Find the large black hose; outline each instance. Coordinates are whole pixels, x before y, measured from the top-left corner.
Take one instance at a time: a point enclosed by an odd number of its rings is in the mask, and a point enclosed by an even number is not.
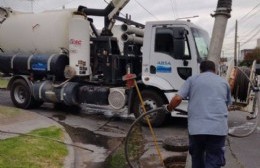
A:
[[[252,128],[247,132],[243,134],[237,134],[230,132],[228,134],[229,136],[234,137],[241,138],[246,137],[252,134],[257,129],[259,121],[258,113],[260,110],[260,92],[258,91],[255,96],[256,96],[255,99],[253,106],[254,111],[255,110],[252,115],[256,116],[255,120],[256,120],[254,124],[253,128]],[[255,107],[258,106],[258,108]]]
[[[136,168],[137,166],[138,165],[133,165],[129,158],[128,144],[130,135],[135,125],[137,124],[145,117],[152,114],[153,113],[155,113],[161,110],[163,110],[163,107],[159,107],[161,108],[157,108],[149,111],[145,113],[144,113],[137,118],[131,125],[127,133],[125,140],[125,147],[124,145],[125,157],[127,162],[130,167],[131,168]]]
[[[125,157],[127,162],[130,167],[131,168],[136,168],[139,166],[137,165],[133,165],[129,158],[129,153],[128,148],[129,138],[133,129],[135,125],[141,122],[141,120],[142,120],[149,115],[154,114],[152,113],[157,113],[159,111],[164,110],[164,107],[158,107],[160,108],[153,109],[145,113],[144,113],[137,118],[131,125],[127,133],[125,140],[125,147],[124,145]],[[181,113],[187,114],[187,112],[182,110],[176,109],[175,110],[180,112]]]

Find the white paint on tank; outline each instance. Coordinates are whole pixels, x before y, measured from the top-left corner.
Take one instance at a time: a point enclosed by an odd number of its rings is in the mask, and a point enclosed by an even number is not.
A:
[[[26,13],[14,12],[10,13],[7,19],[1,24],[0,29],[0,46],[5,52],[12,53],[22,52],[23,53],[57,53],[61,51],[60,48],[69,48],[69,29],[69,22],[72,18],[72,14],[74,10],[58,10],[56,11],[48,11],[41,13]]]
[[[90,58],[90,24],[86,17],[82,15],[76,14],[72,17],[72,18],[70,22],[69,29],[69,57],[70,67],[74,69],[76,71],[76,75],[79,76],[87,76],[91,75]]]

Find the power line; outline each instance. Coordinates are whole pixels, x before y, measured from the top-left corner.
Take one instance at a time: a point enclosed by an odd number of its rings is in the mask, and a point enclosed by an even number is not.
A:
[[[260,28],[258,31],[249,38],[247,38],[249,39],[245,41],[247,42],[245,42],[240,46],[242,46],[249,42],[256,36],[260,33]]]
[[[139,2],[136,0],[134,1],[147,12],[153,17],[157,20],[160,20],[155,16],[147,9]]]
[[[257,25],[257,26],[250,31],[244,32],[245,36],[244,34],[244,37],[247,37],[252,33],[259,29],[260,29],[260,24]]]
[[[252,10],[251,10],[246,14],[239,19],[237,20],[241,20],[240,21],[247,17],[247,16],[259,6],[260,6],[260,3],[258,3],[255,7],[254,6]]]
[[[176,18],[176,14],[174,8],[174,1],[172,0],[170,0],[172,10],[173,14],[173,17]]]
[[[178,4],[176,0],[173,0],[175,7],[176,17],[179,17],[178,8]]]
[[[239,21],[243,20],[245,18],[253,11],[259,6],[260,6],[260,3],[257,4],[257,5],[252,8],[249,12],[244,15],[239,19],[237,20]],[[225,36],[227,36],[232,32],[235,30],[235,26],[232,26],[228,31]],[[254,16],[256,13],[253,15],[252,15],[249,17],[247,19]]]

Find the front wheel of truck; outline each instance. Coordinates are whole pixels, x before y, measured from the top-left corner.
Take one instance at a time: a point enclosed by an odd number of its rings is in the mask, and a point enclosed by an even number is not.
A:
[[[164,99],[156,91],[148,90],[143,90],[141,93],[146,111],[149,111],[160,107],[164,104]],[[158,111],[158,112],[148,116],[149,119],[151,124],[156,127],[160,126],[164,123],[166,115],[165,111],[161,110]],[[133,111],[136,118],[138,118],[143,112],[142,106],[138,97],[137,96],[134,100],[133,107]],[[143,119],[142,122],[143,124],[147,124],[147,123],[146,119]]]

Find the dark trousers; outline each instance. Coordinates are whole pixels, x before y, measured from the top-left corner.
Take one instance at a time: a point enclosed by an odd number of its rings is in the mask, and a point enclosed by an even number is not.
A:
[[[224,155],[225,143],[226,136],[206,135],[190,135],[189,138],[189,151],[191,155],[192,161],[192,168],[220,168],[220,167],[225,165],[225,159]]]

